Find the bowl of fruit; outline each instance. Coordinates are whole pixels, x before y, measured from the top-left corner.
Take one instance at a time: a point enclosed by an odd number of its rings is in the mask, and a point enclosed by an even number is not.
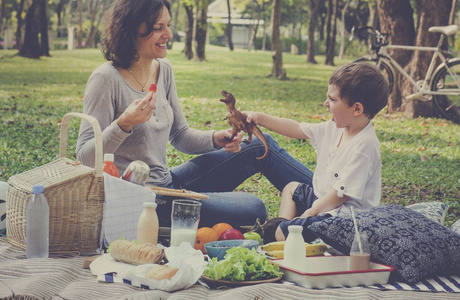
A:
[[[222,260],[229,249],[236,247],[241,247],[248,248],[249,250],[253,249],[257,249],[259,245],[258,241],[254,240],[242,239],[237,239],[235,240],[225,240],[210,242],[206,243],[204,246],[209,257],[212,258],[216,257],[218,260]]]

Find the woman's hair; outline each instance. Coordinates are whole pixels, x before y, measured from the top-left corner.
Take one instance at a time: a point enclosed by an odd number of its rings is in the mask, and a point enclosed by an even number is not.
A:
[[[116,0],[104,15],[104,26],[101,43],[103,52],[107,60],[113,62],[114,66],[125,68],[129,68],[133,61],[139,60],[135,46],[135,41],[138,36],[138,28],[142,23],[146,23],[147,31],[141,37],[145,37],[151,34],[153,30],[153,26],[160,17],[165,6],[171,14],[169,1],[164,0]]]
[[[350,106],[357,102],[359,102],[363,105],[364,113],[371,119],[382,109],[387,105],[389,94],[389,85],[386,79],[376,66],[366,62],[359,62],[355,63],[350,63],[339,68],[334,71],[329,81],[329,84],[335,84],[339,89],[341,98]]]

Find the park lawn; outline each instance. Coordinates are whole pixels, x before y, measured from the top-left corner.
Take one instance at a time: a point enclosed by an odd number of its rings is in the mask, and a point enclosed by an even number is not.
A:
[[[305,64],[306,56],[283,54],[283,61],[289,80],[280,81],[265,77],[271,70],[271,54],[267,52],[250,52],[239,50],[232,52],[225,48],[208,46],[206,50],[207,62],[187,61],[181,52],[183,44],[176,43],[168,55],[174,67],[177,89],[188,121],[192,127],[205,130],[227,129],[225,105],[219,102],[220,90],[224,89],[234,94],[239,108],[243,110],[257,110],[302,121],[315,122],[325,121],[330,117],[323,106],[329,77],[335,67],[323,65],[324,57],[317,56],[318,65]],[[59,144],[59,123],[64,114],[71,111],[81,112],[85,84],[92,70],[105,61],[99,50],[90,49],[51,51],[52,56],[34,60],[13,56],[13,51],[0,51],[0,180],[5,181],[13,175],[44,164],[56,158]],[[460,131],[460,126],[441,119],[406,119],[402,114],[388,115],[382,112],[373,120],[381,145],[383,167],[382,174],[382,203],[409,204],[430,201],[441,201],[451,206],[446,220],[448,225],[460,217]],[[277,215],[280,193],[261,175],[254,175],[237,189],[254,193],[264,200],[271,215]],[[306,141],[291,139],[270,132],[283,147],[296,158],[314,171],[316,163],[316,154]],[[171,166],[179,164],[193,156],[180,153],[171,147],[168,151],[168,159]],[[78,121],[74,120],[70,132],[69,153],[73,156],[78,130]],[[336,65],[341,65],[349,61],[335,59]]]

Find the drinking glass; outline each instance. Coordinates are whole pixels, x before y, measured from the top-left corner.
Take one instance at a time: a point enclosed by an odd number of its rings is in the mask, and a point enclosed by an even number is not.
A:
[[[200,218],[200,214],[201,204],[199,201],[191,200],[173,200],[172,206],[171,219],[171,235],[170,246],[179,246],[182,242],[186,242],[190,243],[192,247],[195,245],[196,233],[198,226]]]

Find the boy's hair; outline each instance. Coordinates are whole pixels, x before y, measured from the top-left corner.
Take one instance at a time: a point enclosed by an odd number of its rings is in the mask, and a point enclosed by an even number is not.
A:
[[[383,108],[387,105],[389,94],[389,85],[386,79],[376,66],[366,62],[358,62],[356,63],[349,63],[335,70],[331,76],[329,83],[336,85],[339,89],[341,98],[350,106],[359,101],[364,107],[364,113],[371,119]]]

